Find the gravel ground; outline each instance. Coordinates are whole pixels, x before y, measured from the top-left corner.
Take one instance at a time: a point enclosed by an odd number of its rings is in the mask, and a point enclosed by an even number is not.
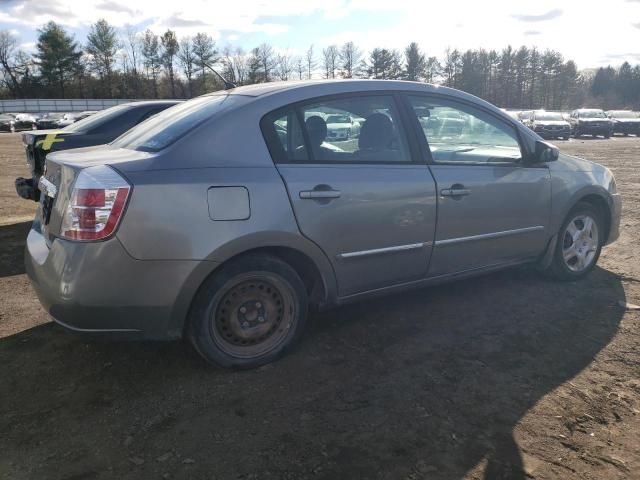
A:
[[[19,135],[0,134],[0,479],[377,479],[640,479],[640,424],[639,311],[620,307],[619,302],[640,303],[640,154],[640,138],[559,142],[561,150],[603,163],[614,171],[625,202],[621,240],[604,249],[598,268],[584,281],[568,284],[549,281],[525,267],[453,284],[392,296],[313,315],[300,347],[279,362],[247,373],[208,368],[184,343],[118,343],[92,340],[68,333],[47,321],[23,272],[22,251],[34,206],[13,195],[13,177],[27,173]]]

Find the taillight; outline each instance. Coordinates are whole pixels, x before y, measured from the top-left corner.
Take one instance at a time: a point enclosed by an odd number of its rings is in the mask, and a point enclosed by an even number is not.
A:
[[[62,224],[61,233],[62,237],[73,240],[98,240],[106,238],[114,232],[122,216],[131,188],[127,181],[109,166],[103,165],[84,169],[79,173],[70,196],[70,201],[66,208]]]

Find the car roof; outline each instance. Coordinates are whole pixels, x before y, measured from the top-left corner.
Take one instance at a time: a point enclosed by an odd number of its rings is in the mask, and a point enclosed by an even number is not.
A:
[[[282,106],[300,101],[319,97],[343,94],[386,91],[390,92],[419,93],[437,93],[444,94],[451,98],[470,101],[477,105],[483,105],[484,107],[503,114],[497,107],[471,94],[447,87],[419,82],[396,80],[350,79],[341,79],[339,80],[319,80],[272,82],[239,87],[209,93],[202,96],[216,96],[220,95],[241,96],[248,98],[246,104],[265,101],[273,106],[278,104]]]
[[[117,106],[142,106],[163,105],[174,105],[183,101],[184,100],[145,100],[143,101],[136,101],[118,104]]]
[[[319,95],[325,94],[322,91],[339,89],[348,92],[362,90],[366,91],[381,90],[423,90],[435,91],[443,89],[449,90],[452,92],[459,92],[456,90],[425,83],[400,80],[349,79],[343,79],[325,80],[285,81],[280,81],[249,85],[221,91],[213,92],[208,95],[224,94],[243,95],[255,97],[295,90],[307,90],[311,93],[317,89]]]

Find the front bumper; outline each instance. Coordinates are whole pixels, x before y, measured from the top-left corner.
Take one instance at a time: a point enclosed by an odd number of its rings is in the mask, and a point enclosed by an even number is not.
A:
[[[580,134],[603,135],[604,136],[612,134],[612,125],[598,125],[582,124],[575,127],[575,133]]]
[[[640,124],[633,123],[629,123],[617,122],[619,123],[614,123],[613,128],[613,133],[631,134],[640,135]]]
[[[132,258],[116,237],[102,242],[74,242],[58,239],[48,246],[36,220],[28,236],[25,251],[26,270],[41,304],[55,321],[73,331],[98,334],[114,334],[118,337],[164,340],[180,337],[189,303],[197,287],[185,291],[191,275],[201,262],[193,261],[143,261]]]
[[[557,130],[537,129],[533,131],[540,136],[545,139],[565,138],[569,138],[571,134],[570,127],[565,129]]]

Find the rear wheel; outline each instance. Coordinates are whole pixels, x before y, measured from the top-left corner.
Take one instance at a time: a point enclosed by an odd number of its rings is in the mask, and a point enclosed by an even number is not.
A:
[[[603,231],[600,211],[592,205],[581,201],[572,209],[560,230],[553,259],[550,270],[555,277],[561,280],[577,280],[588,274],[595,266],[601,252]]]
[[[307,294],[304,284],[294,269],[286,263],[277,258],[264,255],[248,255],[225,266],[205,282],[196,296],[190,316],[189,337],[196,350],[208,361],[224,367],[252,368],[271,362],[280,356],[300,338],[306,322],[308,305]]]

